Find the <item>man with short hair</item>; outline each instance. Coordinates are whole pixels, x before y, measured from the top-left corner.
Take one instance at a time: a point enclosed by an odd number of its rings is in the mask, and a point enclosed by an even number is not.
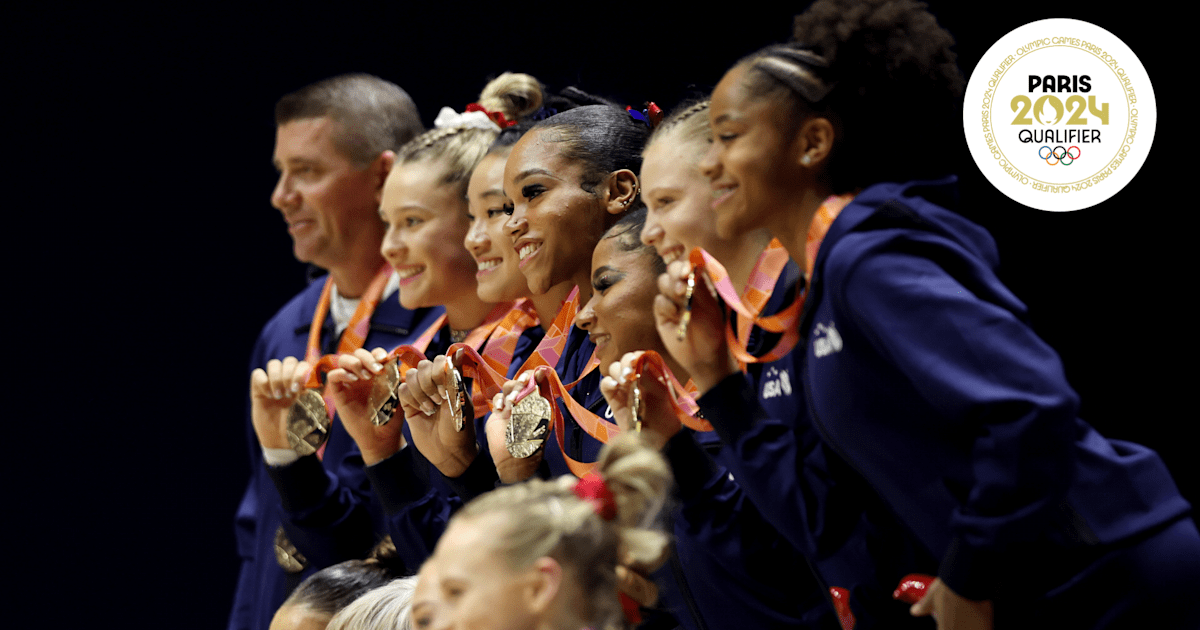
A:
[[[408,342],[438,316],[438,309],[410,311],[399,306],[397,279],[379,252],[385,227],[377,213],[381,192],[398,148],[423,130],[415,104],[400,87],[371,75],[352,74],[329,78],[282,97],[275,108],[277,129],[274,162],[281,176],[270,198],[287,223],[297,259],[328,271],[285,305],[263,328],[252,354],[251,369],[266,366],[270,360],[296,357],[307,360],[360,347],[394,347]],[[304,575],[339,561],[363,557],[374,542],[372,516],[364,508],[370,488],[352,439],[335,419],[325,446],[303,457],[277,440],[259,440],[251,421],[248,426],[252,475],[234,522],[242,564],[228,629],[267,630],[275,611]],[[343,493],[358,495],[348,501]]]

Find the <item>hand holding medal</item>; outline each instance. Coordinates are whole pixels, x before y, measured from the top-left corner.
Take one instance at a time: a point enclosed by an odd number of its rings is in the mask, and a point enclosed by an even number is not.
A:
[[[366,464],[371,465],[389,457],[403,446],[402,423],[390,421],[396,409],[396,402],[389,402],[398,383],[400,362],[381,348],[377,348],[370,352],[361,349],[337,357],[337,369],[330,371],[328,376],[329,392],[333,399],[343,425],[358,445]]]
[[[546,373],[554,372],[548,367],[541,367],[536,370],[523,372],[516,380],[505,383],[501,392],[492,399],[493,412],[486,424],[490,451],[500,479],[503,483],[515,483],[532,477],[542,458],[543,449],[552,416],[551,403],[541,395],[537,385],[546,383]]]
[[[707,422],[694,416],[697,411],[695,403],[666,366],[661,356],[652,351],[639,351],[625,354],[620,361],[609,365],[609,374],[601,382],[600,387],[613,413],[613,418],[622,430],[641,432],[651,446],[660,449],[684,426],[703,431],[712,430]]]
[[[478,453],[474,427],[474,409],[470,402],[470,393],[462,377],[460,366],[442,354],[432,360],[423,360],[404,374],[404,382],[398,388],[398,400],[410,429],[416,448],[446,477],[457,477],[463,474]],[[461,351],[456,354],[461,362]]]
[[[654,313],[659,334],[669,352],[690,374],[701,392],[706,391],[739,367],[729,351],[725,331],[725,309],[718,299],[707,275],[694,268],[690,260],[682,259],[672,262],[658,280],[659,293],[654,302]]]
[[[311,369],[310,364],[292,357],[288,357],[283,360],[270,360],[264,368],[255,369],[251,374],[250,389],[252,422],[261,445],[270,449],[285,449],[292,448],[302,455],[313,453],[324,439],[329,427],[324,404],[318,392],[309,392],[304,386]],[[300,414],[292,413],[294,405],[300,407]]]

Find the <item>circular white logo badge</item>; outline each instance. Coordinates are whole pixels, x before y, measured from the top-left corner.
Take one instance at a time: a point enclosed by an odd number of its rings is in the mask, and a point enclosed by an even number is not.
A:
[[[967,144],[978,167],[993,185],[1017,202],[1038,210],[1069,211],[1091,207],[1113,196],[1135,176],[1149,153],[1155,131],[1156,105],[1152,86],[1146,71],[1132,50],[1113,34],[1090,23],[1069,19],[1047,19],[1024,25],[1008,33],[987,51],[969,80],[965,96],[964,122]]]

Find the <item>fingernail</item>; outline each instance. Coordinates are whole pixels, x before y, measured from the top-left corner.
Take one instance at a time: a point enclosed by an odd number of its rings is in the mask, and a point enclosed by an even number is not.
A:
[[[380,363],[376,362],[372,362],[370,366],[370,367],[372,371],[377,372],[381,371],[383,366]]]
[[[433,416],[437,409],[428,403],[422,403],[422,409],[427,416]]]
[[[300,390],[300,384],[298,383],[293,383],[291,387],[291,392],[294,393],[298,393]]]
[[[634,372],[632,368],[628,366],[624,366],[622,370],[621,375],[623,379],[627,379]]]
[[[359,377],[355,374],[352,372],[348,371],[346,372],[347,380],[351,381],[355,381],[359,380]]]
[[[439,385],[438,388],[438,393],[442,401],[448,400],[448,396],[446,391],[443,386]]]

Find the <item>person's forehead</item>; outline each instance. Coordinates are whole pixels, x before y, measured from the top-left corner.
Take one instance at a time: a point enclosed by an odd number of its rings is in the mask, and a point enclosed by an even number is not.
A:
[[[336,144],[335,139],[341,130],[341,124],[328,117],[298,119],[286,122],[277,128],[276,152],[287,154],[276,156],[282,158],[292,157],[329,158],[346,158]]]

